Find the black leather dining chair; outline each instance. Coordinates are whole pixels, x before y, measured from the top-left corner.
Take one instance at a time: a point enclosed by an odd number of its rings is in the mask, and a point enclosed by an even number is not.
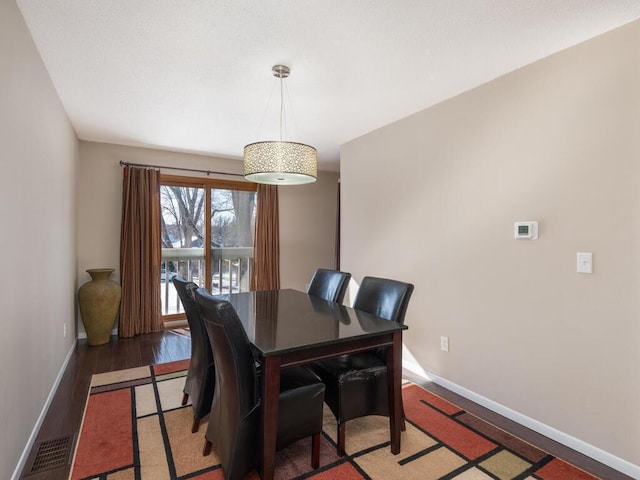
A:
[[[307,289],[307,294],[333,302],[342,303],[351,277],[350,273],[327,269],[318,268],[315,272]]]
[[[191,357],[183,391],[182,405],[185,405],[191,396],[193,411],[192,433],[197,432],[202,418],[209,414],[211,407],[215,385],[215,370],[214,359],[209,340],[195,300],[194,294],[198,287],[195,283],[186,280],[179,276],[173,277],[173,282],[186,314],[191,336]]]
[[[203,289],[198,289],[195,295],[212,347],[216,364],[216,386],[209,423],[205,436],[204,455],[209,455],[213,444],[221,462],[226,480],[239,480],[259,464],[261,399],[260,379],[257,373],[251,344],[235,309],[229,302],[213,297]],[[322,415],[325,387],[317,376],[306,367],[294,367],[281,370],[281,384],[276,449],[308,436],[312,436],[312,466],[315,470],[319,465],[320,434],[322,429]]]
[[[386,348],[373,350],[332,358],[314,363],[311,367],[326,385],[325,403],[329,406],[337,420],[338,428],[337,451],[340,456],[345,456],[345,423],[349,420],[369,415],[378,415],[389,416],[386,358]],[[403,324],[408,304],[414,288],[412,284],[377,277],[364,277],[356,296],[353,308],[385,319]]]

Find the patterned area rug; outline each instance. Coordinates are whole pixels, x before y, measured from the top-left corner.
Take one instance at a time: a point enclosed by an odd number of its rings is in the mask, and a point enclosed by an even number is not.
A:
[[[330,411],[325,409],[320,468],[312,472],[310,466],[311,445],[309,439],[302,440],[278,452],[276,463],[276,479],[351,480],[365,479],[518,480],[596,480],[593,476],[512,436],[414,384],[408,383],[403,386],[403,396],[408,428],[402,435],[402,452],[396,456],[390,454],[388,418],[372,416],[347,422],[346,439],[347,457],[338,457],[335,452],[336,422]],[[191,434],[192,409],[180,405],[188,360],[94,375],[72,468],[71,479],[120,480],[154,480],[177,479],[222,480],[224,476],[214,449],[211,455],[203,458],[202,452],[206,422],[202,422],[199,433]],[[259,478],[255,471],[246,478],[254,480]]]

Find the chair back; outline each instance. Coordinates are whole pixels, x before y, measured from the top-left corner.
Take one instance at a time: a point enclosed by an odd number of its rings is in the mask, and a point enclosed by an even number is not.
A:
[[[200,419],[210,412],[212,398],[215,386],[214,359],[207,333],[195,300],[194,294],[198,287],[195,283],[186,280],[177,275],[173,280],[173,284],[183,305],[191,335],[191,354],[189,368],[185,385],[185,393],[190,394],[194,412],[194,418]]]
[[[172,281],[183,306],[187,319],[191,335],[192,349],[192,353],[191,357],[201,358],[194,350],[202,350],[206,358],[213,362],[213,357],[209,340],[195,300],[194,294],[198,287],[195,283],[186,280],[180,276],[175,276]]]
[[[307,293],[312,296],[319,297],[331,302],[342,303],[351,277],[350,273],[320,268],[316,270],[307,289]]]
[[[219,456],[225,473],[225,478],[239,478],[257,464],[257,456],[259,436],[259,393],[256,368],[250,342],[234,307],[227,301],[216,298],[200,287],[195,294],[195,300],[204,319],[204,323],[211,343],[216,365],[216,385],[207,436],[214,445]]]
[[[403,324],[406,312],[414,287],[412,284],[402,282],[390,279],[371,277],[368,276],[363,278],[356,296],[353,306],[354,309],[364,311],[385,319]]]

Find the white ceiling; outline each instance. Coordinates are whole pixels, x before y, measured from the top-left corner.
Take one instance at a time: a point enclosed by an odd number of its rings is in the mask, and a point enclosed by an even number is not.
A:
[[[291,66],[292,74],[286,82],[292,106],[284,105],[289,119],[286,139],[305,142],[317,147],[321,170],[338,170],[340,144],[437,103],[553,53],[640,18],[640,0],[164,0],[16,0],[71,121],[80,139],[240,158],[245,143],[279,138],[279,86],[270,69],[277,62]]]

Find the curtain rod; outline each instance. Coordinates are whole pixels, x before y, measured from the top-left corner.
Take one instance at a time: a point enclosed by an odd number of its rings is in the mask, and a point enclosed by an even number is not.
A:
[[[206,175],[215,174],[244,177],[244,174],[231,173],[216,171],[205,170],[188,168],[167,166],[146,164],[142,164],[120,161],[120,166],[148,167],[155,168],[159,168],[173,170],[189,171],[192,172],[205,173]]]

